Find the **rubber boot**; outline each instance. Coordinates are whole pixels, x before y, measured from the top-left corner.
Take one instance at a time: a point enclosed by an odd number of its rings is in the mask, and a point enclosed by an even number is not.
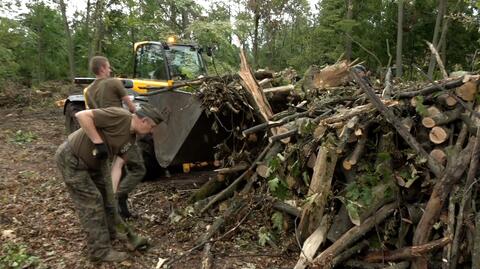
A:
[[[110,249],[105,256],[104,256],[100,258],[91,258],[91,261],[95,263],[108,262],[121,262],[127,259],[128,259],[128,254],[124,252],[120,252],[113,249]]]
[[[128,241],[127,248],[130,250],[144,249],[149,246],[148,245],[148,240],[144,237],[138,235],[130,228],[128,224],[121,219],[119,215],[116,218],[116,223],[115,227],[117,236],[117,238],[121,238],[122,241]]]
[[[144,249],[148,247],[148,240],[144,237],[137,235],[133,233],[129,233],[128,236],[129,246],[128,246],[130,250],[139,250]]]
[[[127,201],[128,197],[127,195],[121,195],[123,196],[118,196],[118,207],[120,216],[124,219],[130,218],[132,216],[130,212],[129,213],[128,205]]]

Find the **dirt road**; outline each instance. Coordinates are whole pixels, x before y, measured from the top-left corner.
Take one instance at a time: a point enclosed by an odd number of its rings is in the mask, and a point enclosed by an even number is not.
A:
[[[186,199],[198,186],[191,183],[173,185],[161,179],[142,183],[131,197],[131,206],[137,217],[129,222],[139,233],[151,239],[152,246],[144,252],[129,252],[131,259],[119,264],[92,264],[86,258],[85,234],[82,230],[53,158],[56,148],[66,138],[63,123],[63,116],[61,110],[56,108],[36,108],[8,109],[2,108],[0,113],[3,117],[0,122],[0,268],[16,261],[18,265],[31,263],[33,268],[156,268],[159,259],[174,259],[194,246],[196,239],[205,232],[206,226],[212,223],[215,215],[198,217],[193,214],[193,206],[186,204]],[[214,243],[212,250],[214,261],[214,268],[292,268],[298,254],[292,242],[279,244],[287,247],[267,245],[263,247],[258,244],[258,228],[269,223],[270,215],[260,214],[266,209],[258,208],[251,212],[247,219],[232,235]],[[173,264],[172,268],[201,268],[202,248],[189,253]],[[208,177],[211,173],[176,175],[182,178]],[[115,242],[115,249],[125,249],[121,242]]]

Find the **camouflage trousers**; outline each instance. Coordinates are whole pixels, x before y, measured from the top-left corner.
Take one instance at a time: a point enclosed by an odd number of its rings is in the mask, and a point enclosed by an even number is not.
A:
[[[67,142],[64,142],[57,150],[55,156],[57,165],[62,175],[68,191],[74,204],[81,223],[84,229],[87,233],[87,244],[89,255],[91,259],[99,259],[105,256],[111,248],[110,234],[115,234],[115,229],[114,216],[116,208],[113,202],[112,186],[110,177],[108,161],[104,161],[101,171],[95,171],[89,170],[83,161],[75,156]],[[106,187],[110,178],[110,184],[109,189]]]
[[[144,162],[142,155],[141,150],[135,142],[127,153],[127,160],[125,166],[125,172],[122,177],[119,184],[117,192],[117,197],[126,197],[142,180],[146,174],[146,170]]]

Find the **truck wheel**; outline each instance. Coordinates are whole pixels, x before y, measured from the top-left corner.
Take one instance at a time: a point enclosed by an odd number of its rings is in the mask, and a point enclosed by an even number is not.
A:
[[[70,102],[66,104],[65,111],[65,124],[66,130],[68,134],[72,133],[75,131],[80,128],[80,126],[75,116],[76,113],[85,109],[81,105]]]

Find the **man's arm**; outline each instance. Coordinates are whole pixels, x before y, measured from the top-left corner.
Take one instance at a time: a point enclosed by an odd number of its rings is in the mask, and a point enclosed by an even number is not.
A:
[[[128,95],[123,97],[122,96],[122,101],[127,105],[129,110],[131,113],[135,113],[136,109],[135,105],[134,104],[131,100],[129,96]]]
[[[77,112],[75,115],[79,123],[80,127],[84,130],[86,134],[94,144],[99,144],[104,143],[94,123],[94,115],[92,111],[93,110],[82,110],[84,111]]]
[[[117,192],[120,181],[122,174],[122,169],[125,163],[125,161],[122,157],[118,156],[115,156],[115,158],[112,164],[111,171],[111,175],[113,191],[115,193]]]

